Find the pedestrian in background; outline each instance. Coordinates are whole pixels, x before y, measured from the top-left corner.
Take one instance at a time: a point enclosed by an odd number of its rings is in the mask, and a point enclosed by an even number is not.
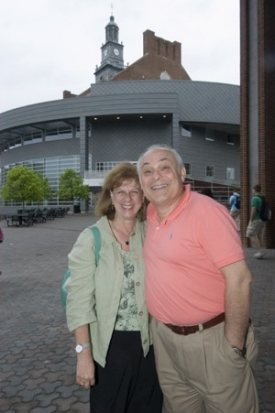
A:
[[[233,192],[229,199],[230,213],[230,214],[235,221],[239,232],[240,230],[240,219],[241,197],[238,189],[236,187],[233,191]]]
[[[213,199],[214,199],[214,196],[212,191],[211,188],[203,188],[201,192],[201,194],[205,195]]]
[[[252,190],[253,195],[251,200],[251,204],[250,219],[247,228],[246,233],[246,237],[250,239],[251,246],[258,250],[253,256],[258,259],[262,259],[266,253],[264,246],[265,222],[261,220],[260,215],[261,208],[262,204],[261,191],[261,185],[255,185]]]

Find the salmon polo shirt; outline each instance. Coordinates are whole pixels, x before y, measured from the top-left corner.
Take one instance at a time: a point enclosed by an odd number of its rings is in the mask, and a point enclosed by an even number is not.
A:
[[[226,208],[211,198],[191,191],[190,185],[186,185],[180,202],[170,215],[160,222],[158,221],[156,208],[150,203],[147,212],[147,230],[143,253],[146,267],[145,290],[146,301],[149,312],[159,321],[176,325],[192,325],[205,322],[224,312],[225,278],[219,269],[245,258],[235,223]]]

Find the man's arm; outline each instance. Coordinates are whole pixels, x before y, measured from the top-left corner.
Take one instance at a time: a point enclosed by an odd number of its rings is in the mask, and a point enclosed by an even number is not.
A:
[[[252,206],[251,208],[250,217],[250,222],[251,222],[253,221],[255,216],[257,212],[257,210],[256,206]]]
[[[245,346],[245,342],[250,313],[250,298],[251,278],[251,274],[244,260],[242,260],[222,268],[220,269],[225,278],[225,324],[225,335],[231,346],[241,349]]]

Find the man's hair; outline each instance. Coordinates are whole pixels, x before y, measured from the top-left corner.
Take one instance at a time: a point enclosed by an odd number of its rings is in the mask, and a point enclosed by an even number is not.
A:
[[[108,219],[113,220],[115,215],[115,210],[113,204],[112,205],[111,193],[114,189],[120,187],[124,181],[135,181],[139,186],[140,184],[136,166],[128,162],[124,162],[115,166],[105,177],[101,192],[95,207],[95,212],[97,216],[107,216]],[[137,215],[140,220],[145,220],[146,216],[146,203],[143,204]]]
[[[257,192],[261,192],[261,185],[258,184],[254,186],[253,189]]]
[[[176,150],[172,148],[167,145],[163,144],[156,144],[147,148],[145,152],[139,157],[137,164],[137,168],[139,176],[140,178],[141,176],[142,162],[144,157],[149,153],[150,153],[157,150],[163,150],[172,153],[178,165],[178,169],[180,173],[181,169],[184,165],[181,157]]]

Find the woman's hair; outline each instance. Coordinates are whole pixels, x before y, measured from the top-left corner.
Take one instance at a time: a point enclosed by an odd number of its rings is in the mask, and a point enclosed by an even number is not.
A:
[[[144,158],[147,154],[157,150],[164,150],[169,152],[172,153],[177,163],[178,167],[178,171],[181,172],[181,168],[184,166],[183,163],[182,159],[178,152],[174,149],[164,144],[156,144],[158,145],[153,145],[146,149],[146,150],[139,158],[137,163],[137,167],[138,173],[141,178],[142,162]]]
[[[95,212],[97,216],[107,216],[108,219],[113,220],[115,215],[115,209],[111,197],[111,191],[121,186],[123,182],[133,180],[140,185],[136,166],[128,162],[123,162],[123,163],[116,165],[106,176],[104,180],[102,189],[95,207]],[[142,221],[146,219],[146,203],[144,202],[142,206],[137,215],[138,219]]]

